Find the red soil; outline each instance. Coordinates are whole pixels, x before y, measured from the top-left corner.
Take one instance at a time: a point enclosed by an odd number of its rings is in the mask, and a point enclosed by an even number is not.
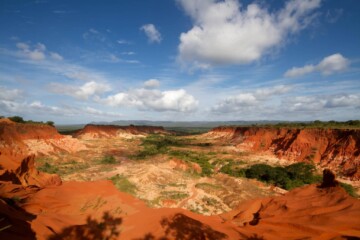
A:
[[[345,176],[347,176],[354,180],[360,180],[360,130],[332,129],[290,129],[280,128],[282,129],[259,127],[218,127],[206,134],[212,137],[226,138],[236,144],[241,148],[254,151],[269,151],[281,158],[300,162],[305,161],[318,163],[323,167],[331,168],[338,171]]]
[[[42,188],[36,185],[25,186],[8,181],[0,181],[0,215],[3,219],[0,223],[0,228],[8,227],[0,232],[0,239],[76,239],[121,239],[253,239],[257,237],[261,239],[342,239],[346,237],[360,237],[360,201],[351,197],[340,187],[320,188],[314,185],[296,189],[283,196],[253,200],[226,214],[215,216],[205,216],[196,214],[183,209],[166,208],[158,209],[148,208],[145,203],[127,194],[119,192],[110,181],[82,182],[67,182],[60,185],[49,185]],[[30,178],[35,172],[28,172]],[[10,200],[18,198],[18,203]],[[33,169],[30,164],[27,169]]]
[[[7,119],[0,119],[0,168],[16,171],[23,162],[25,158],[32,154],[46,154],[50,152],[67,151],[72,152],[82,150],[86,148],[78,139],[73,138],[70,136],[66,136],[59,134],[55,127],[44,124],[34,124],[28,123],[24,124],[20,123],[15,123]]]

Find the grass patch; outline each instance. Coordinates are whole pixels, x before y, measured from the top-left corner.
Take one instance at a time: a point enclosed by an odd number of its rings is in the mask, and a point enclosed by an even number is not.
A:
[[[47,162],[45,163],[41,166],[37,168],[39,171],[47,173],[54,174],[59,173],[59,168],[55,166],[50,164],[50,163]]]
[[[180,200],[184,199],[190,196],[188,195],[190,194],[178,191],[163,191],[159,194],[161,194],[161,198],[163,199]]]
[[[207,190],[218,190],[223,188],[221,186],[208,183],[198,183],[194,186],[197,188],[202,189],[206,191]]]
[[[136,186],[128,180],[125,176],[117,174],[118,175],[116,175],[108,179],[111,180],[117,189],[123,192],[130,193],[128,194],[134,195],[136,194],[136,190],[137,190]]]
[[[191,151],[173,150],[169,152],[169,155],[183,160],[189,162],[193,162],[199,164],[200,168],[201,166],[202,171],[201,175],[204,176],[210,176],[213,172],[213,166],[209,163],[210,160],[208,156],[202,153],[199,153]]]
[[[155,134],[151,134],[142,140],[141,147],[142,145],[142,150],[141,150],[134,156],[132,156],[136,159],[144,159],[150,156],[153,156],[159,154],[164,154],[168,152],[170,146],[182,146],[184,145],[183,141],[178,138],[174,136],[164,135]]]
[[[216,199],[209,197],[205,196],[202,198],[202,202],[203,201],[209,206],[215,206],[219,204],[219,203]]]
[[[222,168],[221,166],[220,172],[223,173],[227,174],[234,177],[244,177],[245,175],[245,170],[240,166],[243,165],[247,162],[241,161],[235,161],[231,159],[227,159],[229,160],[223,160],[227,162]]]
[[[114,156],[110,155],[108,155],[104,156],[100,161],[100,164],[115,164],[116,162],[116,158],[115,160]]]
[[[341,182],[339,183],[342,188],[351,196],[355,198],[358,198],[359,196],[356,192],[353,186],[349,184],[345,183],[341,183]]]

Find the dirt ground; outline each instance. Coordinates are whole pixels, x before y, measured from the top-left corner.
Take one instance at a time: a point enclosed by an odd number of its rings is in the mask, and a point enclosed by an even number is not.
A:
[[[43,167],[46,162],[49,168],[45,171],[52,171],[60,175],[63,181],[92,181],[106,179],[112,179],[115,185],[121,190],[129,193],[143,200],[151,207],[158,208],[163,207],[182,208],[206,215],[212,215],[227,212],[248,200],[268,196],[280,195],[287,191],[274,187],[268,186],[258,181],[244,178],[237,178],[218,172],[218,168],[214,168],[214,173],[209,176],[199,174],[199,166],[182,160],[168,154],[158,154],[141,159],[132,157],[143,148],[141,144],[144,136],[120,137],[109,139],[79,139],[86,146],[85,150],[71,153],[67,152],[51,153],[44,156],[38,156],[36,160],[37,167]],[[200,136],[176,137],[186,142],[186,146],[170,146],[171,150],[189,151],[204,155],[212,162],[220,162],[230,160],[241,163],[244,167],[257,163],[265,163],[271,165],[287,165],[288,161],[280,160],[269,154],[256,154],[242,151],[230,143],[221,142],[199,135]],[[108,163],[104,158],[111,158]]]

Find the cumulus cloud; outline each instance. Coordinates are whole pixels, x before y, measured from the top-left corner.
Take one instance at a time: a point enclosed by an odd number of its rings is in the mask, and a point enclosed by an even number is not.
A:
[[[160,43],[162,41],[162,37],[160,33],[156,28],[154,24],[145,24],[139,29],[144,32],[148,38],[149,42],[152,43]]]
[[[123,115],[113,112],[107,112],[96,109],[88,106],[79,108],[79,107],[64,105],[60,107],[56,106],[46,105],[40,101],[36,100],[29,103],[27,102],[12,101],[0,100],[0,114],[9,115],[21,115],[28,114],[45,115],[48,117],[49,115],[64,116],[90,116],[95,117],[93,116],[100,117],[119,117]]]
[[[250,107],[258,106],[262,104],[267,100],[274,96],[284,94],[290,91],[293,87],[283,85],[279,85],[271,88],[266,88],[258,89],[252,92],[248,92],[240,93],[236,95],[227,97],[219,102],[214,106],[210,109],[214,112],[226,113],[237,112],[241,111]]]
[[[278,46],[286,40],[286,37],[307,27],[313,18],[312,12],[320,6],[320,0],[292,0],[286,3],[285,7],[276,12],[271,13],[265,8],[255,3],[249,5],[245,8],[241,6],[237,0],[227,0],[223,1],[209,0],[178,0],[186,13],[193,19],[194,25],[190,31],[180,34],[179,54],[178,58],[181,63],[194,65],[199,68],[205,68],[216,65],[231,64],[246,64],[258,60],[272,48]]]
[[[80,86],[76,86],[68,85],[57,83],[51,83],[48,88],[51,92],[67,95],[83,100],[87,100],[89,97],[94,96],[100,95],[106,92],[111,90],[110,86],[108,84],[102,83],[98,83],[94,81],[90,81]]]
[[[291,111],[314,112],[323,111],[327,109],[342,108],[346,108],[351,107],[356,108],[360,108],[360,94],[336,94],[334,95],[327,95],[305,96],[298,96],[291,99],[286,99],[283,104],[287,109]]]
[[[147,88],[156,88],[160,86],[160,81],[156,79],[150,79],[144,82],[144,87]]]
[[[135,89],[125,92],[121,92],[114,95],[109,96],[104,99],[99,99],[96,101],[106,104],[110,106],[123,107],[135,107],[141,110],[167,111],[184,112],[191,112],[196,110],[198,105],[198,101],[191,95],[189,94],[183,89],[164,91],[154,89],[138,88],[140,89]]]
[[[21,54],[27,58],[34,61],[38,61],[45,60],[46,58],[47,52],[48,54],[47,49],[45,45],[41,43],[38,43],[32,47],[27,44],[22,42],[18,42],[16,45],[16,46],[20,51]],[[63,60],[63,58],[60,54],[53,52],[51,52],[49,53],[51,58],[57,60]]]
[[[328,75],[344,71],[349,67],[350,61],[339,53],[337,53],[326,57],[320,62],[316,65],[307,65],[303,67],[294,67],[286,71],[284,75],[286,77],[297,77],[305,75],[314,72],[319,72],[324,75]]]

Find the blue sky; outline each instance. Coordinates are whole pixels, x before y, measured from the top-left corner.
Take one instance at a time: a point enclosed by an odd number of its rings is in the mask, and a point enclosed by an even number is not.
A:
[[[11,1],[1,0],[0,5],[0,116],[20,115],[26,119],[41,120],[52,120],[59,124],[122,120],[224,121],[229,120],[340,120],[360,119],[360,2],[356,0],[310,0],[268,1],[162,0],[112,1]]]

